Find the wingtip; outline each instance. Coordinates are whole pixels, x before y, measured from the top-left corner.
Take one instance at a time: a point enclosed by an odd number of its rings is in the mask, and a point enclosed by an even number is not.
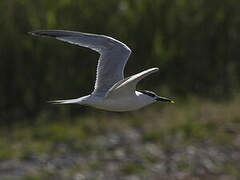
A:
[[[46,102],[50,104],[56,104],[54,105],[58,104],[62,104],[62,101],[64,100],[50,100]]]
[[[46,101],[47,104],[57,104],[57,102],[55,101],[49,100],[51,101]]]
[[[155,72],[159,71],[159,68],[157,67],[153,67],[155,68],[151,68],[150,71],[154,71]]]
[[[52,104],[63,104],[64,100],[50,100],[52,101],[47,101],[47,103]]]
[[[32,31],[28,32],[28,34],[36,36],[39,35],[41,36],[42,35],[41,31],[37,30],[36,31]]]
[[[34,31],[30,31],[29,33],[28,31],[28,34],[33,35],[35,35]]]
[[[28,32],[30,34],[36,36],[42,36],[55,37],[56,39],[57,35],[53,32],[56,32],[53,30],[37,30]]]

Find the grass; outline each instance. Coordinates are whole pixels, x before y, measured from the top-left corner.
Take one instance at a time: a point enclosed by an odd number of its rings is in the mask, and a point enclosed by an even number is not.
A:
[[[180,102],[176,100],[176,104],[156,104],[139,111],[127,113],[113,113],[95,110],[91,110],[89,114],[82,116],[76,117],[70,120],[58,120],[45,115],[39,116],[37,121],[34,125],[18,124],[8,129],[2,127],[0,130],[0,160],[16,158],[21,159],[26,159],[33,155],[41,156],[42,155],[58,155],[66,152],[60,148],[54,148],[56,144],[65,144],[70,147],[72,151],[88,153],[95,152],[98,150],[97,144],[89,144],[88,140],[94,137],[99,136],[116,131],[123,131],[130,128],[136,128],[142,132],[142,143],[153,143],[159,145],[159,147],[166,150],[172,147],[172,143],[176,140],[188,145],[196,144],[207,141],[213,144],[222,145],[229,145],[233,144],[236,138],[240,136],[240,98],[236,98],[230,101],[216,102],[194,98],[189,100]],[[122,173],[127,175],[144,173],[146,170],[143,164],[132,161],[121,165],[120,169]],[[80,169],[98,169],[102,164],[98,161],[94,161],[88,163],[85,167],[79,166],[74,171],[80,171]],[[218,167],[224,170],[239,177],[239,173],[236,169],[234,164],[226,164]],[[40,176],[37,174],[28,175],[23,179],[36,180],[49,175],[46,171]],[[182,161],[178,163],[177,168],[183,170],[191,168],[187,162]],[[155,164],[156,158],[146,154],[144,161]]]
[[[144,157],[145,161],[149,163],[152,163],[153,164],[157,162],[156,156],[155,158],[153,155],[146,154]]]
[[[104,148],[94,141],[90,140],[100,136],[114,132],[125,132],[126,129],[137,129],[141,134],[141,143],[146,144],[150,143],[154,144],[165,153],[170,152],[175,147],[174,143],[177,142],[183,147],[191,145],[207,144],[217,145],[216,147],[232,146],[236,141],[237,137],[240,137],[240,97],[227,101],[217,102],[193,98],[183,101],[176,101],[176,104],[156,104],[136,112],[118,113],[107,112],[96,110],[91,110],[87,115],[80,115],[74,118],[69,118],[68,113],[64,112],[57,118],[44,113],[36,118],[36,123],[31,125],[25,124],[16,124],[10,128],[0,127],[0,160],[16,159],[25,160],[34,156],[57,156],[55,157],[68,156],[69,151],[73,152],[77,152],[83,155],[95,155],[99,152],[104,151]],[[142,175],[149,172],[149,167],[159,162],[159,158],[153,154],[146,153],[142,155],[141,163],[135,159],[129,159],[123,162],[116,162],[122,174],[126,176],[136,174]],[[100,171],[104,164],[104,160],[95,159],[84,163],[80,163],[70,167],[68,172],[69,177],[81,172],[90,171]],[[223,172],[239,179],[240,175],[238,169],[239,162],[237,160],[233,162],[229,161],[224,164],[215,161],[216,171]],[[22,177],[23,180],[54,179],[56,175],[43,169],[38,172],[31,174],[27,174]],[[179,171],[185,172],[192,171],[192,165],[186,160],[181,160],[177,162],[176,167]]]
[[[194,143],[200,142],[206,140],[221,144],[230,143],[238,134],[239,136],[240,122],[239,124],[240,114],[239,110],[240,104],[239,99],[234,100],[231,102],[214,102],[198,100],[193,99],[185,104],[177,104],[173,106],[165,108],[162,112],[159,112],[159,119],[157,116],[149,119],[143,123],[145,125],[142,125],[144,130],[143,139],[144,141],[159,142],[163,142],[166,136],[179,136],[183,139],[184,143]]]
[[[187,162],[183,161],[179,161],[181,162],[178,162],[177,167],[179,170],[185,170],[190,168],[190,166]]]
[[[142,163],[136,162],[127,162],[121,166],[120,169],[122,173],[127,175],[136,174],[141,174],[145,172],[146,170],[146,169]]]
[[[16,152],[13,146],[14,145],[9,145],[9,143],[2,139],[0,141],[0,160],[9,159],[16,155]]]
[[[44,179],[46,180],[50,180],[54,179],[54,175],[50,172],[46,171],[39,171],[41,172],[26,175],[21,178],[21,180],[40,180]]]

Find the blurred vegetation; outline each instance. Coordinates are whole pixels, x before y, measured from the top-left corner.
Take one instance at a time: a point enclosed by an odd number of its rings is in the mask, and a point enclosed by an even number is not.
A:
[[[144,108],[141,113],[136,112],[126,113],[121,116],[115,113],[103,112],[98,113],[97,117],[95,113],[90,113],[86,115],[74,117],[73,122],[65,121],[53,120],[46,122],[39,120],[33,125],[18,123],[11,127],[7,128],[4,127],[0,128],[0,160],[4,159],[17,158],[23,159],[35,155],[42,155],[47,154],[52,156],[66,153],[64,148],[55,148],[56,145],[65,144],[74,151],[91,153],[98,150],[96,141],[89,141],[93,138],[114,132],[121,132],[128,129],[137,129],[141,131],[143,143],[153,143],[158,145],[164,149],[174,146],[171,139],[185,146],[198,144],[203,142],[218,145],[233,144],[239,135],[240,125],[240,114],[239,110],[240,102],[240,97],[226,105],[224,102],[218,103],[197,98],[192,98],[185,103],[180,103],[176,106],[170,105],[164,107],[163,109],[161,104],[151,108]],[[155,161],[150,157],[146,157],[146,160],[153,162]],[[158,111],[161,106],[162,111]]]
[[[102,34],[111,36],[126,43],[133,51],[125,70],[125,74],[129,75],[151,67],[160,67],[160,73],[151,77],[151,81],[143,81],[139,86],[152,88],[167,95],[182,96],[192,95],[203,97],[220,99],[233,96],[240,90],[240,61],[239,57],[240,39],[240,1],[234,0],[214,0],[210,1],[204,0],[193,1],[187,0],[107,0],[103,1],[93,0],[37,0],[33,1],[27,0],[1,0],[0,5],[1,14],[0,19],[1,34],[0,39],[0,100],[0,116],[1,122],[11,123],[17,121],[38,120],[37,115],[42,114],[51,118],[50,108],[59,113],[57,117],[63,117],[68,113],[72,114],[77,109],[47,107],[45,103],[49,99],[72,98],[87,94],[92,90],[95,78],[95,70],[98,54],[90,50],[77,47],[51,39],[28,36],[27,31],[42,29],[63,29]],[[78,108],[77,111],[85,111],[85,108]],[[215,128],[210,125],[201,128]],[[188,130],[187,136],[192,133]],[[183,127],[187,129],[192,127]]]
[[[240,114],[239,110],[240,102],[240,96],[226,106],[225,102],[218,103],[197,98],[193,98],[185,103],[179,103],[174,106],[169,104],[163,108],[161,104],[148,108],[144,108],[139,114],[138,112],[124,113],[121,117],[114,113],[100,112],[97,117],[94,113],[79,117],[75,117],[74,122],[59,122],[54,120],[46,122],[41,121],[32,126],[26,125],[20,123],[8,129],[4,128],[0,128],[0,160],[2,162],[13,159],[17,159],[21,162],[28,161],[37,157],[40,159],[45,157],[67,157],[70,155],[78,156],[76,152],[83,157],[87,156],[91,157],[97,155],[96,159],[90,159],[86,162],[81,160],[73,166],[63,165],[67,170],[67,174],[73,175],[90,170],[99,170],[111,159],[108,155],[105,161],[100,152],[110,154],[122,149],[131,156],[136,153],[131,151],[129,146],[136,146],[140,154],[135,158],[119,161],[115,156],[114,160],[119,167],[121,173],[125,175],[140,174],[140,175],[150,172],[148,164],[153,165],[158,163],[157,155],[153,153],[144,153],[143,149],[138,149],[150,144],[155,145],[165,153],[176,151],[190,147],[194,147],[204,149],[214,144],[215,150],[230,147],[231,151],[226,153],[230,155],[234,153],[238,154],[240,125]],[[122,136],[129,130],[140,130],[139,141],[141,145],[129,145],[133,141],[126,142],[122,141],[123,144],[107,145],[98,139],[112,133],[122,132]],[[221,174],[226,174],[236,178],[240,177],[239,166],[239,159],[227,159],[222,155],[226,161],[214,161],[213,165],[217,172]],[[23,179],[56,179],[56,172],[53,172],[46,167],[41,167],[38,171],[30,173],[25,173]],[[182,172],[195,172],[198,167],[187,159],[186,153],[186,159],[177,162],[177,169]],[[220,158],[221,154],[215,156]],[[163,109],[159,113],[159,108]]]

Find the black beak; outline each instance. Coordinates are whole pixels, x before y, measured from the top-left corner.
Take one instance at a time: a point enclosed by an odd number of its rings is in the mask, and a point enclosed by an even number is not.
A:
[[[164,97],[159,97],[159,96],[154,100],[159,101],[164,101],[172,103],[176,103],[174,101],[168,98]]]

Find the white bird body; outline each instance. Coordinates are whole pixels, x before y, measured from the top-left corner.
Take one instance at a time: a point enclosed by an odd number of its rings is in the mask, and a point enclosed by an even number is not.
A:
[[[101,55],[98,61],[96,81],[94,91],[89,95],[75,99],[63,100],[59,100],[49,101],[55,104],[77,104],[89,106],[94,107],[100,109],[111,111],[130,111],[138,109],[153,103],[157,101],[168,101],[174,104],[174,102],[167,98],[157,96],[155,93],[148,91],[136,91],[136,87],[139,81],[150,74],[158,71],[158,68],[152,68],[126,78],[124,78],[123,73],[124,68],[127,61],[131,53],[131,51],[126,45],[119,41],[107,36],[77,32],[60,30],[42,30],[30,32],[35,35],[55,37],[56,39],[81,46],[89,48],[96,51]]]
[[[82,100],[79,101],[78,104],[90,106],[100,109],[111,111],[123,112],[124,111],[131,111],[136,110],[154,102],[155,102],[155,100],[140,92],[136,91],[135,96],[118,96],[110,97],[112,98],[106,97],[104,98],[93,95],[86,96],[86,99]]]

